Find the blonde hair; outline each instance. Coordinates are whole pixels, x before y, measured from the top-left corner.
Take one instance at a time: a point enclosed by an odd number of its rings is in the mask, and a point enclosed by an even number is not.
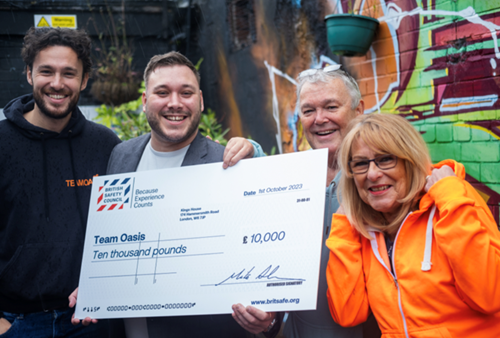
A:
[[[338,160],[342,174],[340,181],[341,200],[347,217],[356,230],[366,238],[370,239],[367,227],[370,226],[390,234],[396,233],[407,214],[419,199],[426,182],[426,177],[431,167],[431,160],[425,143],[419,133],[406,119],[397,115],[379,114],[361,115],[350,122],[347,128],[347,133],[340,147]],[[348,163],[352,158],[352,146],[359,138],[373,151],[396,155],[399,161],[403,160],[406,173],[406,188],[405,197],[397,201],[402,204],[394,220],[390,224],[385,220],[381,213],[375,210],[361,199],[355,184],[353,175],[350,171]]]

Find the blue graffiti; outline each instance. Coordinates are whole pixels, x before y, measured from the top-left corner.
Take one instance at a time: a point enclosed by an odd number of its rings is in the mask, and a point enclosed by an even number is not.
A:
[[[298,133],[297,128],[296,126],[299,119],[299,111],[297,106],[294,113],[293,114],[289,113],[288,124],[289,129],[291,130],[293,134],[293,139],[292,137],[293,142],[293,146],[294,152],[298,152],[298,148],[297,143]]]

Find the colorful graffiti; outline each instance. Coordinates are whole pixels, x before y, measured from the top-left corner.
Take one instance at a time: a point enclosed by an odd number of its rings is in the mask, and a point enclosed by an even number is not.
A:
[[[369,112],[396,113],[408,118],[422,134],[428,144],[433,160],[438,161],[451,156],[465,164],[468,174],[468,178],[488,203],[498,223],[500,196],[500,178],[497,173],[499,168],[500,132],[499,128],[500,104],[498,97],[500,90],[497,66],[500,55],[498,41],[500,30],[500,7],[492,2],[482,1],[387,1],[379,0],[377,4],[384,14],[379,19],[382,30],[389,33],[378,37],[366,58],[366,62],[371,62],[374,76],[370,78],[363,74],[358,78],[365,82],[364,91]],[[395,76],[391,76],[388,65],[393,59],[396,67]],[[357,68],[360,60],[350,60],[350,68]],[[391,50],[384,40],[392,42]],[[386,64],[382,71],[378,70],[382,63]]]
[[[500,182],[500,109],[499,95],[500,91],[500,52],[498,38],[500,31],[500,3],[489,1],[457,0],[444,1],[420,0],[362,0],[361,5],[362,13],[378,18],[381,23],[376,39],[365,57],[341,58],[340,62],[358,79],[367,113],[399,114],[408,119],[422,134],[429,147],[434,162],[450,157],[464,163],[468,174],[468,179],[488,203],[498,223],[499,220]],[[301,69],[297,69],[298,60],[291,60],[280,67],[268,59],[262,60],[268,72],[272,91],[272,108],[274,120],[277,126],[277,140],[281,139],[280,152],[299,151],[309,147],[302,134],[295,105],[295,77]],[[336,62],[306,45],[298,48],[302,57],[308,52],[308,68],[316,68]],[[350,1],[322,0],[324,11],[343,12],[350,10]]]
[[[434,163],[449,157],[464,163],[469,180],[488,203],[497,221],[499,221],[500,188],[500,48],[498,39],[500,32],[500,2],[487,0],[247,0],[253,8],[250,26],[256,28],[252,40],[244,49],[233,51],[225,45],[223,26],[210,28],[213,32],[209,45],[215,46],[213,68],[217,70],[214,75],[219,81],[217,92],[224,123],[231,128],[231,136],[254,136],[268,152],[274,146],[282,153],[306,150],[309,146],[304,136],[296,108],[296,77],[303,69],[323,67],[327,64],[340,63],[357,79],[365,103],[366,113],[398,114],[408,119],[421,134],[427,143]],[[359,6],[362,14],[378,18],[381,23],[369,52],[364,57],[336,57],[328,51],[324,18],[327,14],[347,12]],[[220,4],[214,14],[224,13]]]

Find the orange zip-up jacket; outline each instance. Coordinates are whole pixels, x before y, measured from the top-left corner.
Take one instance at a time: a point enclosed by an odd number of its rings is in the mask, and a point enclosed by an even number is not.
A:
[[[437,182],[421,199],[418,210],[410,213],[400,227],[394,243],[392,259],[394,269],[391,271],[383,233],[379,232],[370,232],[374,240],[370,240],[360,235],[350,224],[345,215],[333,215],[331,232],[326,244],[331,249],[327,272],[328,291],[327,296],[333,319],[342,326],[354,326],[366,321],[371,308],[385,338],[475,337],[488,338],[500,337],[500,232],[485,202],[471,185],[465,181],[465,171],[462,164],[447,159],[435,166],[449,165],[458,177],[447,177]]]

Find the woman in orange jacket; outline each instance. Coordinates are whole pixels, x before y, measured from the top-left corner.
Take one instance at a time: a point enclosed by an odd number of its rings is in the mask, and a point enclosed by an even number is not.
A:
[[[332,219],[332,230],[326,243],[331,251],[327,268],[328,298],[331,313],[335,321],[344,326],[353,326],[364,322],[372,310],[385,338],[464,337],[500,337],[500,232],[485,202],[466,180],[464,166],[450,159],[432,167],[426,146],[419,134],[406,120],[399,116],[374,114],[361,116],[353,121],[340,149],[339,158],[342,174],[340,189],[342,193],[342,205]]]

